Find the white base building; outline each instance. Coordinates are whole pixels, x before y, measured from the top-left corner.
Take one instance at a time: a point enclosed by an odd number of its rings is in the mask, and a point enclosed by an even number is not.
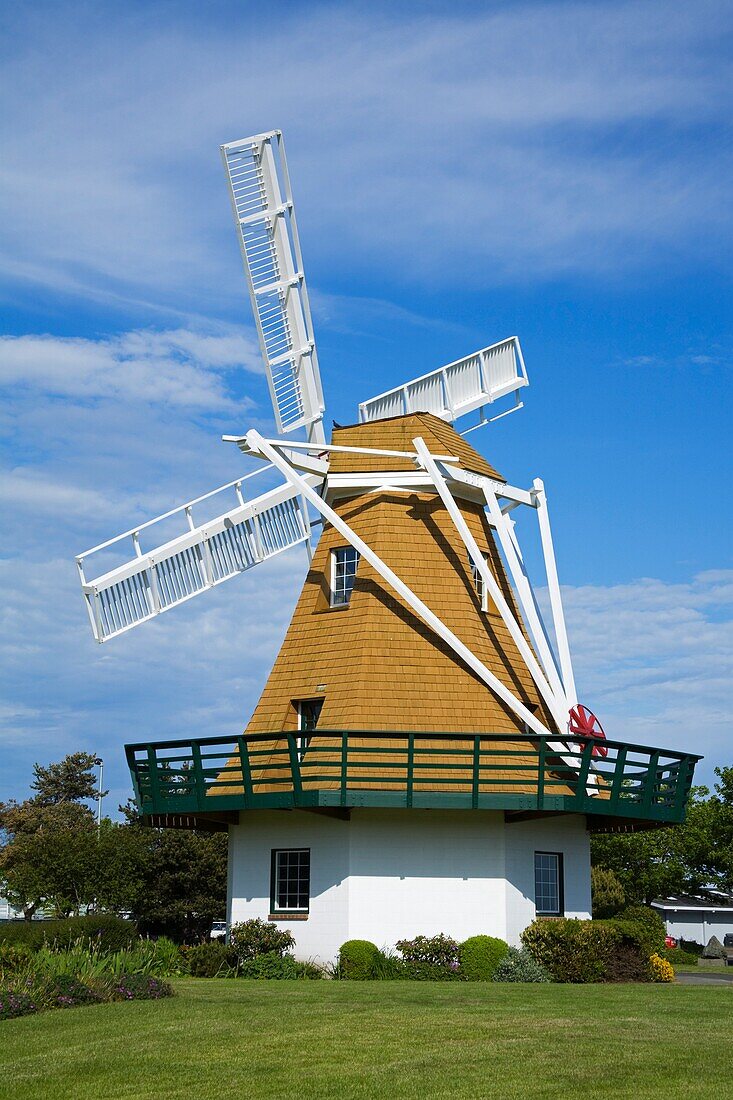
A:
[[[589,838],[583,814],[506,823],[502,811],[463,811],[353,809],[348,820],[305,811],[267,811],[240,815],[240,824],[229,827],[229,925],[255,917],[276,922],[295,936],[297,957],[325,963],[336,960],[340,945],[352,938],[368,939],[381,947],[393,947],[398,939],[445,933],[460,941],[477,934],[489,934],[519,946],[521,932],[540,913],[589,919],[591,912]]]

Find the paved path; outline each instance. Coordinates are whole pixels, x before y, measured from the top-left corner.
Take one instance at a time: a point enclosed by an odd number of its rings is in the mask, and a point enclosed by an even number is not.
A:
[[[677,981],[681,984],[687,984],[704,985],[712,983],[715,984],[724,984],[733,983],[733,967],[728,967],[724,970],[717,971],[702,969],[696,972],[682,971],[676,974]]]

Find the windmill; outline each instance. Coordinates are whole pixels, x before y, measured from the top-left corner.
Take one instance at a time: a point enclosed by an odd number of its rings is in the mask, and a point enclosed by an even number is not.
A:
[[[298,544],[306,546],[310,565],[288,633],[244,736],[127,746],[138,805],[151,822],[229,828],[234,853],[229,912],[299,920],[309,909],[311,852],[271,815],[288,807],[346,816],[372,839],[364,842],[376,866],[394,837],[375,839],[375,809],[483,810],[487,831],[504,855],[492,872],[504,885],[494,933],[516,938],[531,911],[508,900],[512,890],[535,896],[533,914],[561,905],[563,857],[573,869],[575,898],[570,911],[583,915],[589,908],[589,865],[586,825],[636,827],[681,819],[696,757],[608,742],[596,717],[578,701],[553,546],[546,491],[540,478],[526,488],[511,485],[465,440],[468,433],[519,409],[528,378],[519,341],[513,335],[360,403],[356,423],[324,435],[325,403],[282,132],[275,130],[220,147],[278,434],[268,438],[255,430],[224,439],[266,465],[79,555],[77,563],[93,636],[102,644]],[[546,622],[526,566],[515,524],[519,509],[537,519],[551,614]],[[354,902],[368,875],[349,865],[350,903],[331,891],[331,907],[351,926],[390,935],[367,902]],[[394,824],[420,849],[429,834],[444,853],[426,875],[438,879],[467,839],[453,818],[434,839],[435,816],[417,839],[413,824]],[[271,883],[254,909],[236,899],[251,850],[272,853]],[[435,892],[416,885],[410,902],[400,902],[411,923],[425,903],[442,914]],[[477,907],[499,904],[474,889],[468,922],[448,916],[458,930],[480,924]],[[333,957],[332,930],[314,935],[310,953]],[[527,849],[520,860],[503,831],[505,814]],[[275,487],[251,496],[251,488],[266,470],[282,479]],[[531,848],[535,854],[533,891],[523,860]],[[462,882],[485,878],[485,868],[459,876]],[[121,550],[126,560],[109,567],[109,554]],[[565,824],[548,823],[547,814],[566,815]],[[242,813],[262,809],[256,825]],[[379,881],[395,878],[380,864]],[[312,820],[295,837],[310,836]],[[410,870],[399,878],[424,881]],[[384,885],[383,904],[395,899]]]

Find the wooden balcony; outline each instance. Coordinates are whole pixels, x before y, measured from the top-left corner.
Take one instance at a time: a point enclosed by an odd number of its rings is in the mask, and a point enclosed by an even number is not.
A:
[[[698,756],[610,740],[488,733],[468,734],[317,730],[304,742],[298,732],[251,734],[233,738],[201,738],[132,744],[125,747],[138,809],[156,824],[231,820],[237,811],[296,808],[347,811],[359,807],[504,810],[508,818],[546,813],[582,813],[588,815],[590,827],[597,831],[646,828],[682,822]]]

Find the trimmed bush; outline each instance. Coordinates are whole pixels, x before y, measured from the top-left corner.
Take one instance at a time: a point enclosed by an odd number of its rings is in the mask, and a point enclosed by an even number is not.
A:
[[[460,945],[459,952],[460,971],[463,978],[469,981],[490,981],[493,977],[497,967],[509,950],[508,944],[500,939],[485,935],[478,935],[469,938]]]
[[[382,956],[376,945],[366,940],[355,939],[347,941],[341,946],[339,954],[339,971],[341,976],[349,980],[368,980],[377,976],[376,969],[387,956]]]
[[[114,951],[129,948],[137,939],[136,923],[108,914],[97,914],[83,917],[74,917],[56,920],[0,922],[0,942],[13,945],[24,944],[34,951],[45,945],[54,944],[61,947],[80,942],[97,945],[104,951]]]
[[[646,961],[655,950],[660,949],[655,931],[647,923],[619,917],[601,921],[592,922],[598,925],[602,925],[618,933],[618,943],[632,945],[636,947],[641,957]]]
[[[617,915],[617,919],[621,921],[632,921],[643,925],[647,928],[649,935],[649,941],[652,945],[650,952],[665,947],[666,927],[663,919],[657,911],[646,905],[631,905],[620,911]]]
[[[648,960],[635,944],[620,942],[606,963],[605,981],[615,983],[645,982],[649,980]]]
[[[234,925],[230,931],[230,945],[234,950],[241,964],[246,960],[255,958],[260,955],[275,953],[281,956],[295,945],[295,939],[289,931],[279,929],[275,923],[262,921],[259,917]]]
[[[566,983],[588,983],[601,981],[605,976],[609,961],[619,940],[619,934],[607,926],[611,922],[583,921],[575,919],[545,920],[539,919],[525,929],[521,936],[522,942],[536,959],[549,971],[555,981]]]
[[[246,960],[241,964],[239,972],[241,977],[271,980],[318,979],[323,978],[323,971],[313,963],[305,961],[296,960],[291,954],[281,954],[276,951],[260,954],[254,958]]]
[[[550,973],[542,964],[538,962],[527,948],[517,949],[513,947],[509,947],[504,957],[500,960],[492,978],[493,982],[540,983],[547,983],[552,981]]]
[[[233,975],[237,964],[237,955],[234,949],[219,940],[202,944],[191,948],[186,954],[186,961],[188,965],[189,972],[193,977],[208,978]]]

